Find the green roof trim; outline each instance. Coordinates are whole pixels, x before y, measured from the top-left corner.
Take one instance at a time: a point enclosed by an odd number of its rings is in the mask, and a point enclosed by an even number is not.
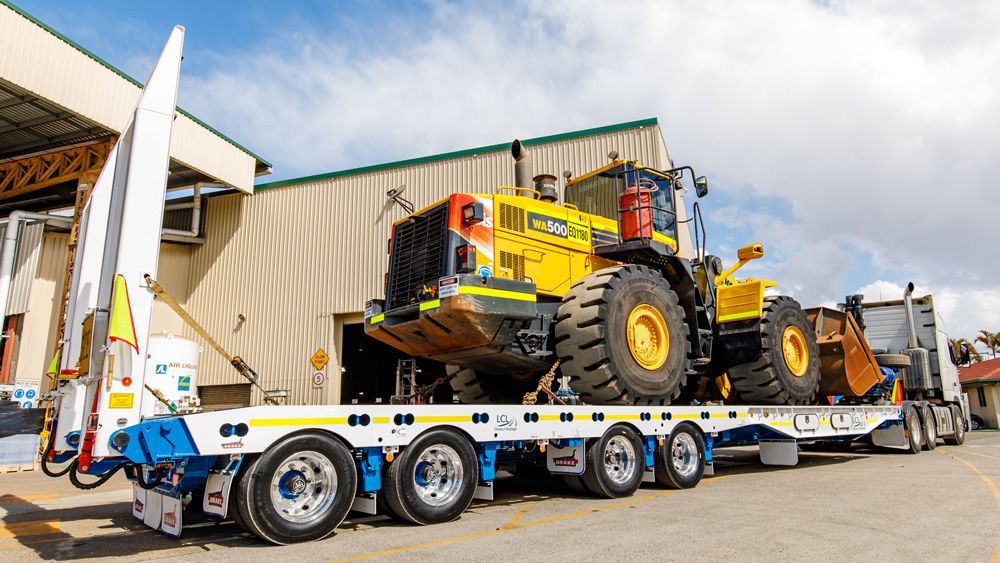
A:
[[[10,0],[0,0],[0,4],[5,5],[82,53],[141,89],[143,84],[103,59],[16,5]],[[269,168],[273,166],[258,155],[182,108],[178,107],[178,112],[205,128],[237,148],[253,157]]]
[[[265,183],[255,185],[255,191],[284,187],[293,185],[378,171],[458,158],[510,149],[511,143],[501,143],[486,146],[373,165]],[[522,144],[529,146],[578,138],[612,132],[654,125],[658,123],[657,118],[645,119],[557,134],[522,140]]]

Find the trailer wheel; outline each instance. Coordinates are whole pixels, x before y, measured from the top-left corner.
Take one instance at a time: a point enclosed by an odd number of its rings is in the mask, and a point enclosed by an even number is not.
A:
[[[820,354],[814,330],[798,302],[787,296],[765,297],[763,312],[760,321],[760,334],[763,346],[761,356],[754,361],[730,367],[727,373],[734,389],[742,400],[751,404],[786,405],[805,405],[813,403],[820,386]]]
[[[563,475],[564,481],[568,488],[575,493],[582,495],[586,495],[593,494],[586,488],[581,475]]]
[[[676,427],[662,446],[657,447],[655,457],[655,476],[658,483],[671,489],[683,489],[695,487],[700,481],[703,476],[705,467],[705,446],[703,433],[696,427],[689,423],[682,423]]]
[[[458,396],[460,401],[465,404],[520,404],[525,393],[536,390],[537,378],[527,378],[527,380],[495,374],[478,373],[476,370],[448,364],[446,367],[452,389]]]
[[[402,518],[414,523],[424,525],[447,522],[458,518],[471,504],[478,482],[478,458],[472,446],[464,436],[451,429],[437,429],[423,434],[415,440],[388,466],[383,475],[383,491],[392,510]]]
[[[924,449],[929,451],[935,449],[937,437],[937,426],[932,407],[928,403],[921,408],[922,427],[925,440]]]
[[[238,498],[238,493],[241,489],[241,483],[249,471],[250,468],[256,460],[256,455],[251,454],[244,457],[230,487],[229,514],[235,523],[243,530],[255,535],[259,535],[250,528],[242,514],[240,509],[241,503]]]
[[[904,428],[906,431],[908,439],[909,453],[916,454],[921,452],[923,440],[922,423],[916,407],[911,404],[906,409],[904,417]]]
[[[592,494],[607,498],[618,498],[630,496],[638,489],[641,484],[645,468],[645,458],[642,440],[638,433],[630,427],[619,425],[612,427],[599,438],[588,440],[586,451],[586,467],[581,481]]]
[[[255,534],[271,543],[286,544],[316,540],[330,535],[342,521],[350,510],[357,487],[356,463],[347,448],[337,439],[323,433],[306,433],[289,437],[268,449],[250,466],[237,494],[243,519]]]
[[[630,264],[611,267],[589,274],[576,282],[565,296],[556,316],[555,338],[557,355],[561,360],[561,373],[570,377],[570,385],[585,401],[595,404],[668,404],[677,397],[686,380],[687,356],[690,347],[684,313],[676,294],[660,274],[644,266]]]
[[[965,440],[966,426],[965,419],[963,415],[962,410],[955,405],[950,405],[949,408],[950,413],[953,419],[955,431],[952,436],[946,436],[944,439],[945,443],[949,445],[963,445]]]

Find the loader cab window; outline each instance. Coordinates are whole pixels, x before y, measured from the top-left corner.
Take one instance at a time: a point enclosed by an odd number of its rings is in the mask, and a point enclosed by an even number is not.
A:
[[[670,180],[657,173],[644,169],[638,169],[623,164],[579,181],[566,188],[565,201],[576,206],[583,212],[618,221],[618,198],[625,189],[637,182],[651,189],[651,213],[654,230],[671,238],[676,238],[673,192]]]

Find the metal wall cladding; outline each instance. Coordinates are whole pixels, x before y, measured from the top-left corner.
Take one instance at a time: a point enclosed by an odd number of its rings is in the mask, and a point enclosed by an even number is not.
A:
[[[17,347],[16,364],[12,369],[18,379],[42,379],[49,366],[55,351],[55,334],[58,324],[58,317],[61,305],[60,301],[65,277],[66,258],[68,250],[68,235],[59,233],[48,233],[42,236],[40,230],[41,246],[37,262],[37,270],[33,268],[30,276],[33,285],[23,322],[19,341]]]
[[[29,309],[29,303],[41,252],[44,223],[36,222],[22,225],[15,257],[14,270],[9,293],[6,315],[25,314]],[[0,231],[0,241],[6,235],[6,226],[1,226]]]
[[[406,184],[404,196],[420,208],[456,192],[493,193],[498,186],[513,184],[513,162],[507,149],[492,152],[262,190],[251,197],[235,195],[210,198],[206,205],[206,243],[192,249],[189,307],[193,315],[228,349],[243,356],[259,373],[266,389],[289,390],[288,404],[318,404],[331,401],[340,394],[334,316],[362,312],[366,299],[384,296],[383,278],[387,264],[387,242],[393,222],[405,216],[403,210],[386,199],[387,190]],[[610,150],[618,151],[621,158],[634,159],[651,166],[663,168],[668,161],[658,126],[651,125],[530,146],[535,174],[546,172],[559,176],[567,168],[577,175],[606,164]],[[242,381],[217,354],[206,351],[202,357],[200,377],[202,385],[238,383]],[[308,360],[320,345],[330,354],[329,383],[321,389],[309,384],[315,370]],[[254,403],[261,402],[255,390]]]
[[[141,88],[96,60],[6,5],[0,4],[0,36],[3,48],[0,52],[0,78],[14,84],[116,132],[125,126],[138,100]],[[174,124],[170,150],[172,158],[244,191],[252,191],[256,158],[186,115],[179,114]]]

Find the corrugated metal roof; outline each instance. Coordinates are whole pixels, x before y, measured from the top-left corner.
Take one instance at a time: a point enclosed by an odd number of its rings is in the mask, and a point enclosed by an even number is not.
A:
[[[24,17],[92,59],[111,71],[142,89],[143,84],[129,75],[61,33],[30,14],[9,0],[0,0],[0,4],[4,4]],[[271,164],[255,153],[178,106],[177,111],[190,119],[254,158],[270,168]]]
[[[325,173],[290,179],[258,184],[254,186],[255,191],[306,183],[316,181],[404,167],[500,151],[509,151],[512,143],[506,142],[474,148],[466,149],[427,156]],[[657,125],[658,121],[656,117],[627,122],[522,140],[522,144],[529,146],[540,144],[573,139],[636,128]]]

